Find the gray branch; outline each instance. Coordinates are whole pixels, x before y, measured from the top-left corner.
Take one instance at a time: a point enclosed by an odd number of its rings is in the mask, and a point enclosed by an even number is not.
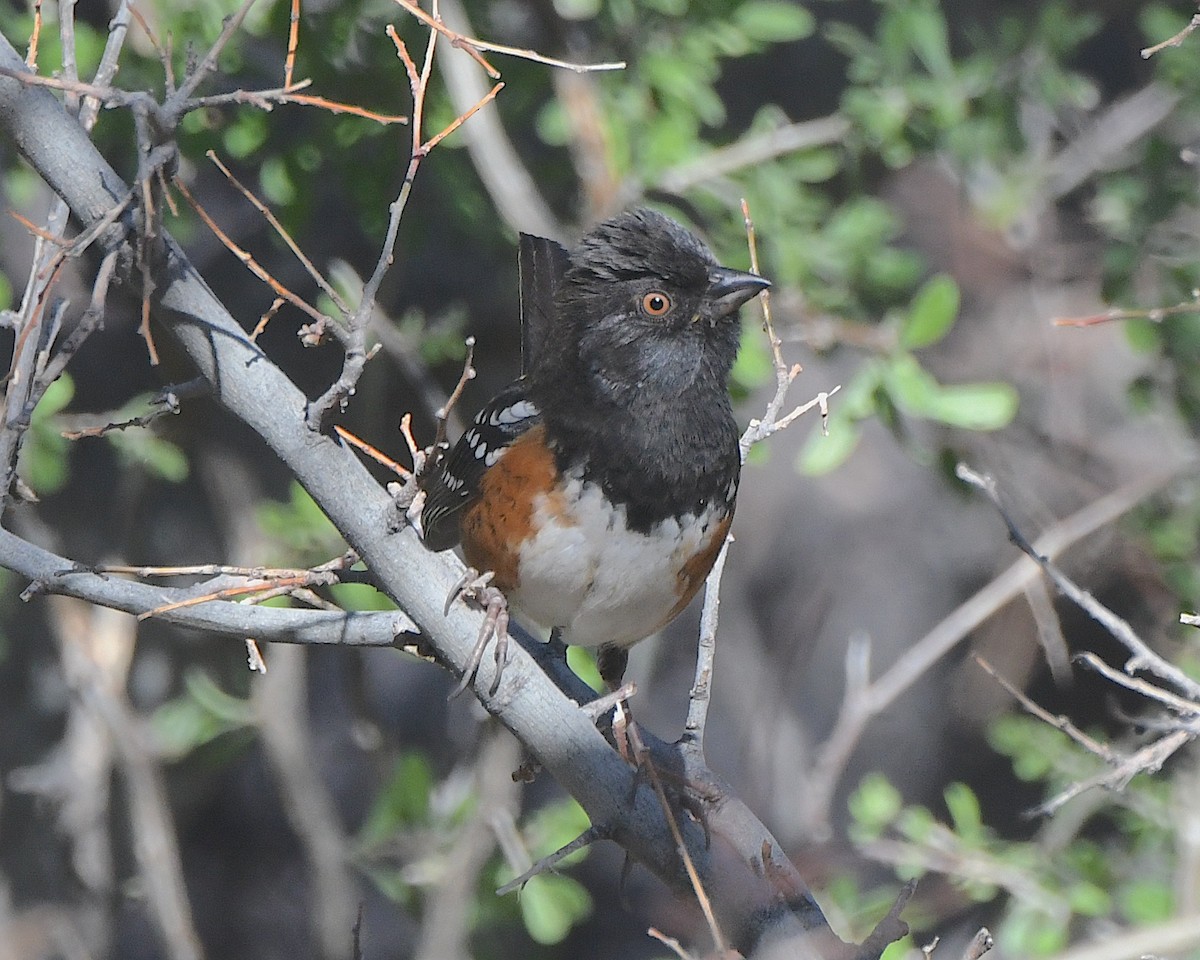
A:
[[[157,276],[155,318],[175,336],[212,389],[215,398],[258,433],[291,470],[367,564],[379,584],[423,632],[440,661],[459,676],[467,664],[483,615],[458,603],[444,616],[443,601],[463,569],[455,557],[425,551],[411,529],[394,530],[392,502],[348,448],[306,426],[306,398],[244,333],[173,241],[165,236],[162,268]],[[514,649],[495,695],[488,695],[496,668],[486,656],[472,685],[476,696],[530,751],[550,774],[636,859],[685,896],[691,889],[655,795],[637,784],[634,773],[573,700],[567,697],[524,649]],[[683,824],[688,851],[725,934],[744,954],[764,945],[790,941],[792,957],[858,957],[862,952],[837,940],[781,846],[745,806],[723,788],[708,811],[709,844],[698,823]],[[85,227],[101,219],[129,190],[48,90],[21,83],[14,75],[24,71],[22,60],[5,40],[0,42],[0,127],[34,169],[62,197]],[[123,609],[145,609],[160,602],[163,589],[63,571],[60,560],[4,533],[0,538],[0,562],[52,589]],[[231,618],[241,618],[240,635],[261,635],[273,616],[291,616],[292,640],[321,635],[321,615],[208,603],[187,611],[190,627],[206,616],[220,632],[232,632]],[[378,643],[380,623],[370,614],[335,621],[345,633]],[[100,237],[105,249],[130,248],[126,231],[133,226],[127,215]],[[140,272],[123,259],[124,281],[137,284]]]

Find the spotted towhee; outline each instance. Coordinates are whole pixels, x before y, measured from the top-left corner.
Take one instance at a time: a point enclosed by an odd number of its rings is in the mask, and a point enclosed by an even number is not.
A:
[[[676,222],[650,209],[639,209],[598,224],[570,253],[551,241],[522,237],[522,303],[526,373],[485,405],[456,445],[427,476],[421,521],[424,543],[440,551],[461,543],[469,565],[494,574],[492,582],[517,609],[537,623],[558,630],[564,643],[598,647],[601,676],[612,688],[620,684],[630,646],[663,627],[685,608],[706,577],[730,528],[739,479],[739,437],[726,384],[739,343],[738,308],[770,284],[760,276],[722,267],[703,243]]]

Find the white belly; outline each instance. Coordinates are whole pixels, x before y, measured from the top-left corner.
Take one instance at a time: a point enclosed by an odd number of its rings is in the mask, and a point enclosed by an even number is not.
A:
[[[714,509],[707,509],[700,515],[662,521],[647,534],[630,531],[626,526],[625,509],[607,504],[598,485],[575,479],[567,486],[565,501],[542,497],[534,503],[536,539],[522,551],[518,566],[518,587],[510,592],[509,601],[541,625],[562,627],[564,643],[591,647],[606,643],[627,646],[663,627],[675,609],[683,587],[680,572],[684,562],[710,541],[716,521]]]

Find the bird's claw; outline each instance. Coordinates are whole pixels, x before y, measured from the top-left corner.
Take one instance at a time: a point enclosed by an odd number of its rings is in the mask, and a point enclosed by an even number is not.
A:
[[[504,667],[507,662],[509,617],[507,601],[502,592],[492,584],[493,572],[481,574],[469,568],[451,590],[446,601],[444,612],[448,613],[451,606],[460,597],[479,606],[485,613],[476,642],[459,682],[450,695],[450,699],[456,698],[471,684],[482,661],[484,651],[489,640],[495,638],[495,657],[496,669],[493,681],[488,692],[491,697],[497,692]]]

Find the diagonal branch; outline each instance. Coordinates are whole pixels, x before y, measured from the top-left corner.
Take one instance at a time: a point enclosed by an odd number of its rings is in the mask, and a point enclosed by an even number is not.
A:
[[[211,385],[214,398],[250,426],[287,465],[370,568],[376,580],[424,632],[439,661],[460,676],[467,667],[483,615],[460,604],[444,615],[442,601],[463,569],[451,555],[427,552],[411,529],[391,528],[392,500],[348,449],[332,438],[313,432],[306,423],[306,398],[243,332],[174,242],[164,232],[162,265],[156,277],[155,316],[177,339],[186,354]],[[562,692],[524,649],[514,650],[494,695],[489,694],[496,668],[486,657],[472,682],[476,696],[581,804],[593,822],[611,824],[616,841],[677,891],[691,892],[659,803],[649,791],[636,789],[635,775],[578,706]],[[780,846],[750,811],[725,789],[709,818],[710,845],[698,823],[680,824],[684,842],[719,922],[737,948],[748,954],[758,943],[796,941],[795,956],[813,958],[831,955],[813,942],[815,937],[843,951],[793,865],[776,852]],[[0,128],[86,226],[102,216],[128,191],[83,132],[48,91],[0,77]],[[15,567],[21,551],[37,549],[6,533],[0,540],[0,563]],[[19,55],[0,39],[0,67],[23,70]],[[123,244],[122,230],[104,236],[105,247]],[[694,766],[683,771],[691,782],[710,773]],[[125,280],[139,281],[138,273],[125,268]]]

